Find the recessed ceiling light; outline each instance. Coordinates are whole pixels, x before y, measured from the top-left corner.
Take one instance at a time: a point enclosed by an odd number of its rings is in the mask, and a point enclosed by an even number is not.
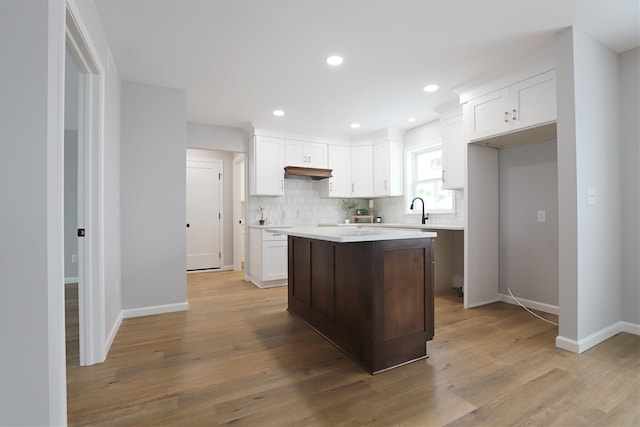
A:
[[[416,118],[414,117],[410,117],[408,120],[408,122],[412,123],[416,121]]]
[[[274,110],[273,113],[273,115],[279,117],[284,116],[285,112],[282,110]]]
[[[424,87],[424,89],[425,92],[434,92],[438,90],[439,88],[439,86],[435,84],[430,84]]]
[[[326,60],[327,64],[331,65],[332,66],[337,66],[342,64],[343,62],[343,58],[340,56],[335,55],[333,56],[329,56]]]
[[[360,127],[360,124],[358,123],[353,123],[349,126],[353,129],[356,129]]]

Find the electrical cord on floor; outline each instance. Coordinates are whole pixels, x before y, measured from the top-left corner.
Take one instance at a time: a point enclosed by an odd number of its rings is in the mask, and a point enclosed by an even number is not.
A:
[[[508,287],[508,291],[512,298],[523,308],[531,314],[540,319],[544,321],[552,324],[558,327],[558,323],[551,321],[540,316],[533,312],[522,304],[513,294],[510,289]]]

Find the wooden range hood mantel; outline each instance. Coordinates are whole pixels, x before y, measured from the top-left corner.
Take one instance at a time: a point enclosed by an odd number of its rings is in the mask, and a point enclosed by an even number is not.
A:
[[[284,168],[285,172],[284,178],[310,178],[313,180],[319,180],[333,177],[332,176],[332,169],[311,168],[305,167],[291,166],[287,166]]]

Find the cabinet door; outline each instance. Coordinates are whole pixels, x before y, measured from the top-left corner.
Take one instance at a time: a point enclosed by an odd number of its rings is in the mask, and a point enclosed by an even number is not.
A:
[[[358,146],[351,148],[351,197],[357,197],[368,198],[373,196],[373,146]]]
[[[328,166],[332,171],[333,177],[319,181],[319,189],[321,197],[328,197],[347,198],[351,197],[351,148],[347,146],[328,145]]]
[[[448,189],[460,189],[464,188],[465,156],[466,144],[464,136],[463,122],[462,115],[458,115],[442,121],[441,123],[442,135],[443,169],[443,188]]]
[[[306,142],[305,147],[305,154],[307,161],[307,167],[318,168],[327,168],[328,160],[327,162],[328,152],[327,144]]]
[[[286,140],[285,145],[285,162],[286,166],[292,166],[307,167],[307,163],[305,161],[305,157],[304,142],[295,140]]]
[[[254,161],[252,166],[255,168],[253,179],[254,183],[253,187],[255,191],[250,195],[267,195],[278,196],[284,194],[284,140],[279,138],[256,136],[254,143]]]
[[[286,154],[286,165],[289,166],[307,167],[314,168],[327,168],[327,144],[317,143],[295,140],[286,140],[285,148]]]
[[[391,141],[376,144],[373,149],[373,195],[377,197],[386,196],[399,196],[403,195],[403,154],[402,143]]]
[[[262,261],[262,280],[265,281],[285,279],[287,278],[288,270],[288,264],[287,259],[288,255],[287,248],[287,240],[263,241],[262,249],[263,253]]]
[[[464,106],[463,112],[464,116],[464,121],[467,126],[467,136],[470,141],[476,140],[501,133],[506,132],[510,129],[509,102],[509,88],[505,88],[468,101]]]
[[[516,129],[533,126],[555,121],[557,117],[556,108],[556,94],[555,71],[552,70],[513,85],[510,88],[510,100],[511,104],[509,112],[512,126],[512,129]]]

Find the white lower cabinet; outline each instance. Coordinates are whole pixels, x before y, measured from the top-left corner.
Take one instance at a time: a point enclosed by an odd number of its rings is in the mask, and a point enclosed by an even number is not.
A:
[[[254,227],[250,227],[249,236],[250,255],[249,262],[249,279],[257,286],[261,288],[265,288],[277,286],[283,286],[287,284],[288,270],[288,261],[287,236],[276,231],[268,231],[263,228]]]

